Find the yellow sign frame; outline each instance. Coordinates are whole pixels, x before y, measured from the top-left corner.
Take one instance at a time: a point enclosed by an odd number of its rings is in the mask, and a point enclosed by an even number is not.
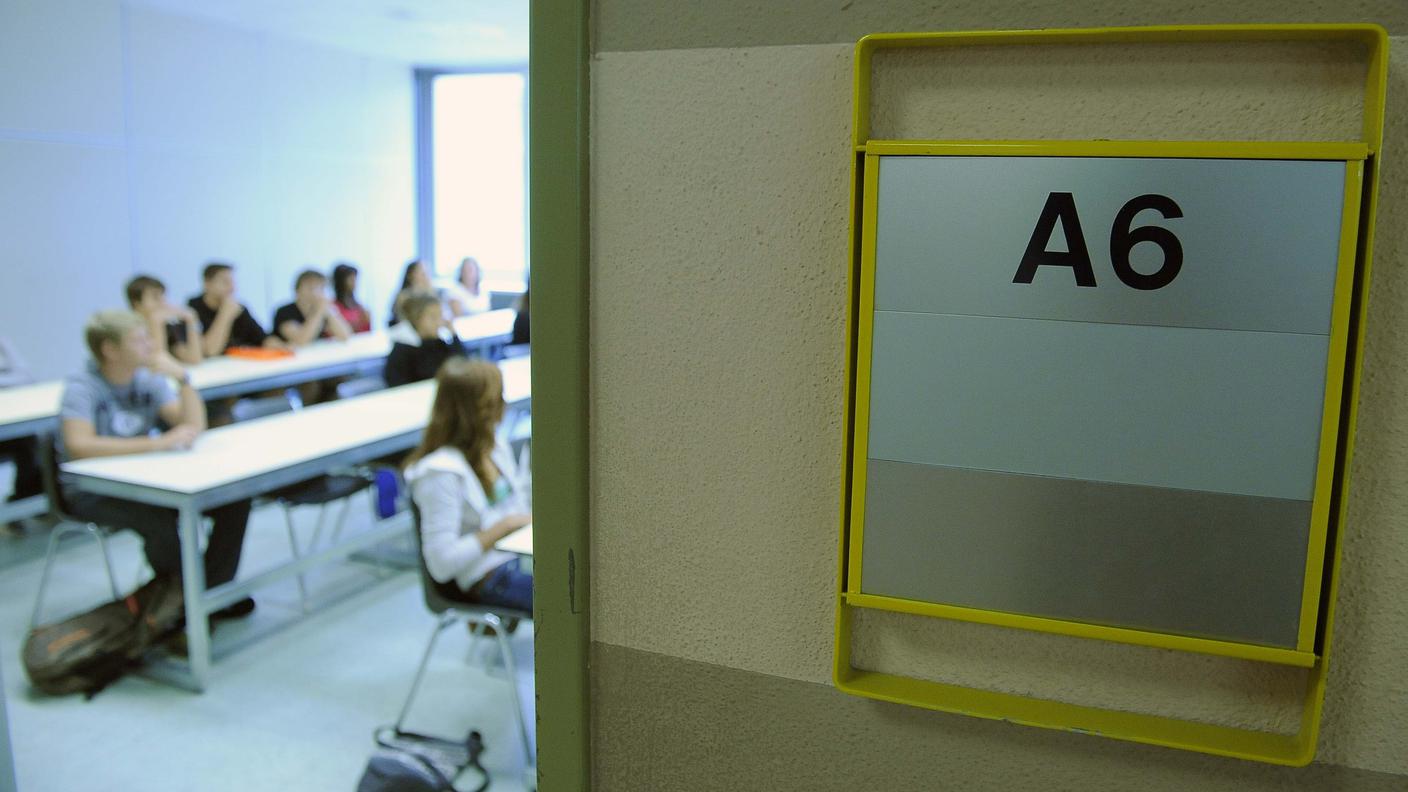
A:
[[[1315,754],[1327,669],[1339,568],[1337,529],[1344,519],[1349,463],[1352,452],[1363,333],[1362,308],[1369,281],[1387,71],[1387,33],[1380,25],[1250,25],[871,35],[859,40],[856,55],[850,294],[848,322],[848,424],[841,498],[841,529],[833,678],[837,688],[847,693],[945,711],[1286,765],[1306,765]],[[1346,162],[1345,202],[1333,309],[1320,449],[1298,638],[1294,650],[892,598],[861,593],[865,465],[856,463],[855,450],[867,448],[869,362],[874,286],[874,230],[876,223],[877,157],[907,155],[1125,157],[1337,160]],[[1156,42],[1233,42],[1350,40],[1366,44],[1368,59],[1362,140],[1312,142],[1208,141],[902,141],[869,139],[871,57],[877,49],[907,47]],[[1090,707],[858,669],[850,664],[853,608],[872,608],[1310,668],[1300,730],[1292,735],[1226,727],[1156,715]]]

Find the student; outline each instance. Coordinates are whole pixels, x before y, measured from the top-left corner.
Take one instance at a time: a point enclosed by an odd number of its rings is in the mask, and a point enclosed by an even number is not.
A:
[[[530,610],[532,602],[532,574],[522,569],[517,556],[493,549],[498,540],[531,523],[531,492],[520,476],[508,445],[496,440],[497,428],[505,413],[501,374],[496,366],[481,359],[449,359],[437,375],[437,391],[422,442],[407,460],[405,476],[420,514],[423,555],[427,569],[443,594],[459,600]]]
[[[203,269],[203,292],[190,300],[188,304],[194,310],[201,322],[205,356],[211,357],[223,354],[229,347],[284,347],[283,341],[265,332],[246,307],[236,299],[232,265],[221,262],[211,262]]]
[[[451,316],[457,317],[481,313],[490,309],[489,293],[481,288],[481,271],[476,259],[468,256],[462,260],[456,282],[447,285],[441,290],[442,298]]]
[[[530,343],[529,322],[529,290],[525,289],[517,307],[517,312],[512,329],[512,335],[509,345],[526,345]]]
[[[334,295],[334,306],[348,325],[353,333],[369,332],[371,328],[370,315],[366,308],[359,303],[355,296],[358,274],[357,268],[350,264],[342,262],[335,265],[332,275]]]
[[[406,265],[400,287],[393,299],[388,326],[394,326],[404,318],[401,311],[403,302],[412,294],[426,292],[434,292],[433,285],[427,269],[421,260],[416,259],[411,261]]]
[[[402,306],[407,319],[393,328],[390,335],[394,343],[385,363],[383,377],[389,388],[432,378],[448,358],[465,356],[462,343],[443,314],[441,304],[434,294],[411,295]]]
[[[0,459],[9,459],[14,465],[16,470],[13,489],[8,499],[13,502],[43,493],[43,481],[38,461],[35,437],[20,437],[0,442]],[[14,349],[8,339],[0,336],[0,388],[15,387],[33,383],[34,379],[25,361]]]
[[[318,338],[332,338],[345,341],[352,333],[351,329],[327,297],[327,278],[317,271],[309,269],[300,272],[295,281],[295,301],[276,309],[273,323],[274,331],[283,341],[293,347],[305,346]]]
[[[129,306],[145,320],[156,355],[167,355],[179,362],[188,365],[199,364],[204,357],[203,342],[200,321],[195,312],[189,307],[179,307],[166,301],[166,288],[162,282],[152,276],[138,275],[126,284],[126,294]]]
[[[189,449],[206,427],[206,412],[202,400],[183,369],[168,358],[155,358],[145,323],[137,314],[124,311],[106,311],[93,315],[84,332],[92,358],[84,372],[66,378],[60,410],[59,454],[63,460]],[[176,510],[66,489],[63,496],[69,512],[81,519],[133,529],[143,537],[146,558],[157,575],[180,577],[180,552]],[[251,505],[248,499],[221,506],[204,513],[214,521],[203,560],[208,587],[231,581],[236,574]],[[215,618],[247,616],[255,607],[252,599],[241,600],[211,615]],[[169,428],[157,433],[159,422]]]

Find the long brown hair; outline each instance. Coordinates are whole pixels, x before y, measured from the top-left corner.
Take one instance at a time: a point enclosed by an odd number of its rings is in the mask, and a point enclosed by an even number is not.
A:
[[[502,394],[502,376],[497,366],[480,359],[470,358],[451,358],[441,367],[436,376],[437,389],[429,421],[420,446],[406,459],[406,468],[445,445],[455,448],[461,452],[486,492],[491,494],[498,472],[493,470],[489,455],[495,445],[497,426],[503,418],[505,406]]]

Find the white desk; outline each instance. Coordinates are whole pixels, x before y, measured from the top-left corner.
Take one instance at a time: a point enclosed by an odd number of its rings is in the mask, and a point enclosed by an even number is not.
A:
[[[380,373],[382,362],[391,349],[391,342],[383,331],[355,335],[345,341],[320,340],[295,350],[291,356],[264,360],[222,356],[207,359],[190,368],[192,384],[206,400],[225,398],[295,385],[320,379],[366,373]]]
[[[56,421],[63,386],[61,381],[48,381],[27,385],[0,389],[0,441],[40,434],[52,429]]]
[[[427,381],[211,430],[200,436],[192,450],[87,459],[62,465],[69,486],[81,491],[172,508],[178,512],[189,663],[189,685],[199,692],[207,685],[211,661],[207,614],[247,596],[250,591],[329,559],[345,556],[404,530],[408,518],[403,514],[384,522],[372,531],[315,556],[308,557],[243,581],[236,580],[207,591],[199,549],[200,524],[204,510],[310,479],[335,467],[360,463],[410,448],[418,443],[433,401],[434,383]],[[520,405],[532,395],[526,366],[516,365],[504,371],[506,399]]]
[[[530,524],[508,535],[495,544],[495,548],[508,552],[531,557],[533,553],[533,546],[532,525]]]
[[[63,384],[54,380],[29,385],[0,389],[0,441],[46,434],[54,431],[57,425],[57,415]],[[0,524],[24,519],[44,513],[48,509],[47,499],[40,494],[22,500],[8,503],[0,501]]]
[[[243,395],[327,378],[360,374],[379,374],[392,345],[385,330],[355,335],[346,341],[321,340],[299,349],[292,356],[270,360],[254,360],[221,356],[208,359],[190,368],[192,382],[204,399],[211,400]],[[0,440],[41,434],[55,429],[63,387],[62,381],[55,380],[20,387],[0,389]],[[467,348],[478,351],[487,357],[494,347],[511,339],[515,311],[504,309],[456,319],[455,330]]]
[[[500,309],[457,318],[452,321],[455,332],[468,349],[476,349],[485,357],[489,357],[494,346],[508,343],[512,339],[513,326],[516,316],[516,311],[509,309]]]

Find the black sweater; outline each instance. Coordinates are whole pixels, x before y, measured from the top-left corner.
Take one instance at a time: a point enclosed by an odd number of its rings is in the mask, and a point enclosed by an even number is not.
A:
[[[419,346],[397,341],[386,359],[383,376],[389,388],[433,378],[443,363],[451,357],[461,357],[465,355],[461,341],[455,336],[449,341],[439,338],[427,340],[421,338]]]

